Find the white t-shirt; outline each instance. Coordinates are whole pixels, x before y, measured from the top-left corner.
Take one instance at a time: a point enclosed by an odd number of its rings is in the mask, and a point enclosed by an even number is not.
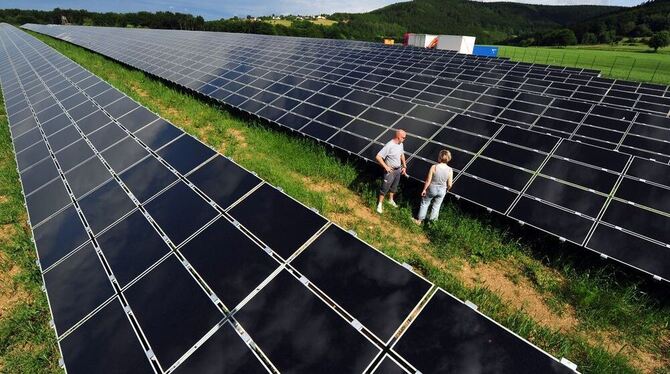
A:
[[[381,156],[385,163],[390,167],[395,169],[401,166],[401,156],[404,152],[404,148],[402,143],[399,144],[394,141],[396,140],[390,140],[378,153],[378,155]]]

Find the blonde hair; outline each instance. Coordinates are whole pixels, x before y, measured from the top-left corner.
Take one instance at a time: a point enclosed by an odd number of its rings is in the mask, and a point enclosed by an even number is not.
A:
[[[438,162],[443,163],[448,163],[452,158],[451,152],[448,150],[444,149],[439,152],[438,158]]]

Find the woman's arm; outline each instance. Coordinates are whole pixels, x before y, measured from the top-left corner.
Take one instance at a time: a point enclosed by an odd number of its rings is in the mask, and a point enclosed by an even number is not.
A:
[[[427,190],[429,186],[432,181],[432,178],[435,171],[436,166],[434,164],[430,169],[427,176],[425,181],[423,190],[422,191],[421,196],[425,196],[427,192]]]
[[[449,173],[448,179],[447,182],[447,190],[450,190],[452,188],[453,182],[453,169],[451,169]]]

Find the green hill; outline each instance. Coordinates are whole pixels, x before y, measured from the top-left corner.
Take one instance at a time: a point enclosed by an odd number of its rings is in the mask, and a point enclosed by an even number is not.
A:
[[[403,32],[443,34],[475,35],[479,42],[488,43],[502,41],[518,35],[559,28],[624,9],[616,6],[549,6],[524,4],[508,2],[488,3],[464,0],[415,0],[390,5],[367,13],[356,14],[340,13],[332,15],[334,19],[346,22],[342,31],[355,39],[371,39],[371,32],[376,33],[376,37],[387,36],[401,39]]]
[[[596,35],[600,35],[604,32],[609,32],[621,37],[644,37],[649,36],[654,32],[665,30],[670,30],[670,0],[656,0],[647,2],[632,8],[625,8],[606,14],[598,16],[577,23],[572,27],[580,41],[585,33],[592,33]]]

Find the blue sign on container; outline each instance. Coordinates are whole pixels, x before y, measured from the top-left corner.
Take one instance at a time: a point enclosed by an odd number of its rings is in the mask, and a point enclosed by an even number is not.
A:
[[[494,46],[476,45],[475,44],[473,51],[473,55],[487,57],[497,57],[498,53],[498,47]]]

